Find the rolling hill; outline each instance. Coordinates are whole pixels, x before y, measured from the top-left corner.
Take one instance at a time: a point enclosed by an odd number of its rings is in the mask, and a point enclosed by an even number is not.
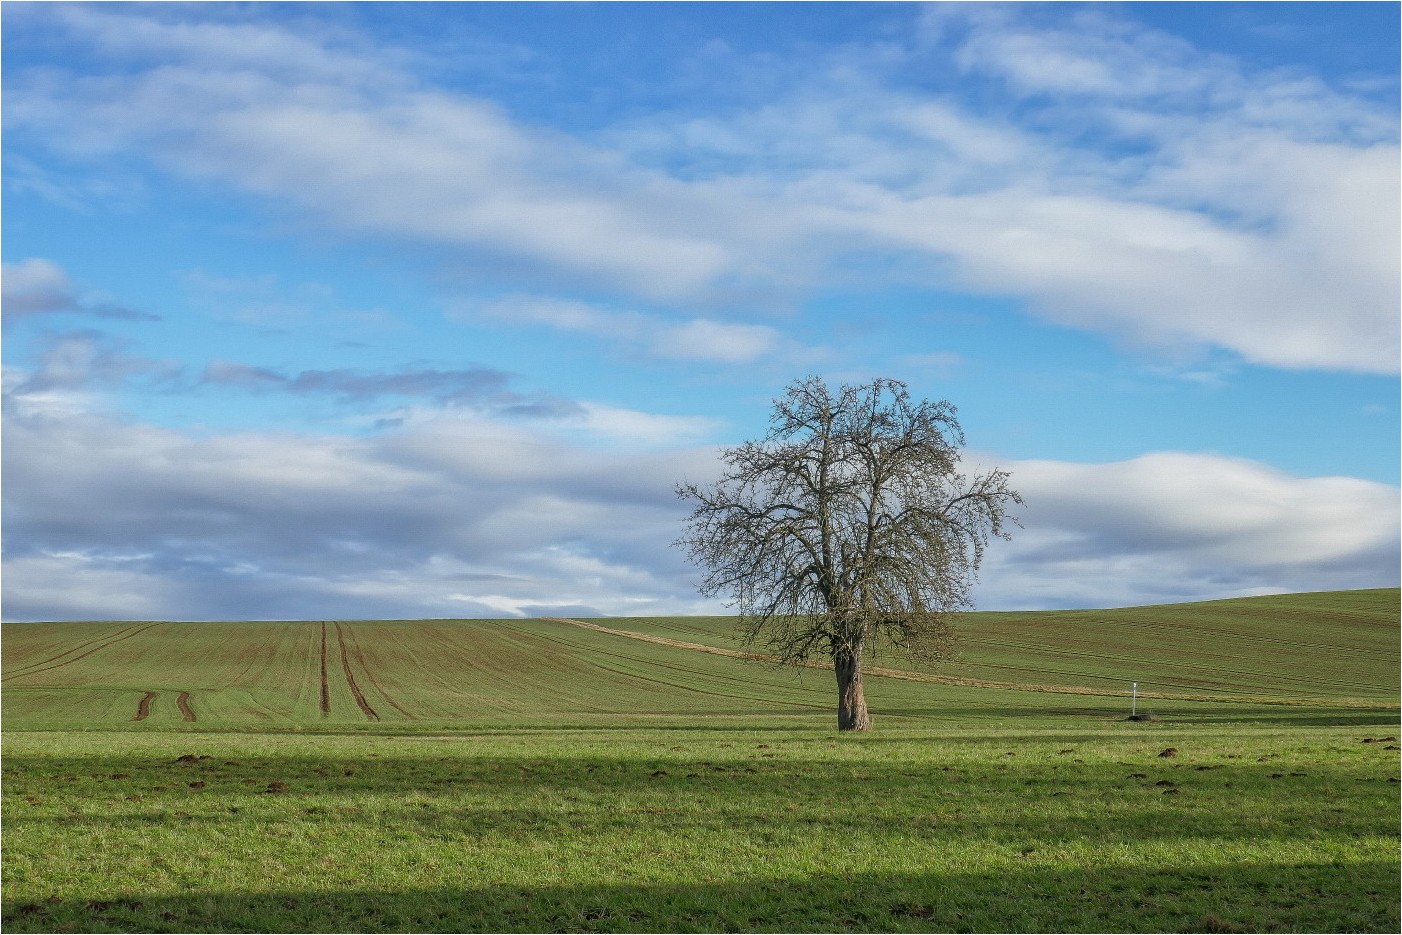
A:
[[[831,678],[820,671],[796,672],[741,658],[729,618],[620,618],[608,620],[508,620],[45,623],[3,626],[3,709],[6,729],[105,728],[304,728],[384,725],[411,730],[452,726],[609,725],[625,720],[671,725],[812,724],[832,716]],[[866,688],[875,716],[900,719],[1120,713],[1131,680],[1156,710],[1204,711],[1203,704],[1290,705],[1338,708],[1396,707],[1399,688],[1399,593],[1388,589],[1275,596],[1112,610],[965,614],[957,620],[965,652],[958,662],[919,668],[894,655],[874,659]]]

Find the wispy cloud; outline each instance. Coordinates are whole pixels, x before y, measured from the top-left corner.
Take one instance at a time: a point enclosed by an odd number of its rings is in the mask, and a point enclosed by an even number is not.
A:
[[[346,369],[310,370],[288,373],[265,367],[256,367],[231,361],[217,360],[207,365],[199,381],[203,385],[233,387],[255,392],[275,391],[301,395],[326,395],[347,403],[361,403],[389,397],[404,397],[430,400],[445,406],[486,405],[494,410],[559,418],[582,417],[585,411],[575,402],[543,396],[528,396],[507,389],[513,377],[505,372],[483,367],[449,370],[426,368],[404,368],[382,372],[371,372]]]
[[[881,48],[852,45],[791,68],[795,76],[760,106],[712,112],[666,112],[582,138],[522,123],[488,100],[422,87],[394,56],[265,24],[232,26],[169,15],[74,8],[57,15],[55,24],[113,54],[159,56],[163,65],[86,79],[53,71],[10,79],[7,114],[16,131],[77,153],[136,147],[172,171],[233,183],[337,228],[509,258],[645,298],[696,301],[730,295],[802,291],[839,274],[844,254],[886,250],[921,259],[907,273],[1024,300],[1030,312],[1146,345],[1220,346],[1266,366],[1396,372],[1399,237],[1396,115],[1299,75],[1262,74],[1103,12],[1078,14],[1074,29],[1035,24],[1018,10],[933,12],[925,33]],[[974,105],[954,92],[921,96],[900,88],[899,75],[950,60],[997,91]],[[694,345],[740,358],[764,342],[761,331],[731,332]]]
[[[12,264],[3,264],[3,296],[0,300],[0,308],[7,319],[21,319],[39,315],[69,313],[90,314],[97,317],[133,321],[159,321],[161,316],[102,301],[82,301],[78,290],[64,271],[54,263],[40,258],[31,258]]]
[[[584,414],[578,435],[590,435],[608,441],[627,445],[666,448],[686,444],[697,444],[712,436],[723,424],[720,420],[702,416],[683,416],[658,414],[601,405],[594,403],[583,403]]]
[[[334,49],[270,25],[181,22],[83,9],[58,12],[54,24],[112,54],[161,55],[164,65],[127,75],[72,83],[40,76],[13,95],[7,109],[17,127],[56,134],[50,140],[73,155],[139,146],[161,165],[186,175],[219,179],[308,212],[341,231],[363,231],[445,246],[501,252],[661,296],[693,291],[736,267],[728,245],[704,233],[697,221],[715,213],[696,193],[561,134],[517,124],[490,101],[428,89],[367,50]]]
[[[76,291],[66,274],[56,265],[43,259],[31,258],[15,264],[3,264],[3,313],[10,316],[21,316],[54,312],[75,311],[79,306]]]
[[[131,379],[145,377],[163,385],[171,385],[180,378],[182,368],[178,362],[151,358],[130,351],[128,342],[95,329],[46,334],[40,339],[39,364],[33,371],[6,370],[14,375],[15,385],[6,391],[13,397],[33,397],[61,392],[115,389]]]
[[[588,335],[626,344],[658,357],[735,364],[751,363],[780,349],[781,339],[776,329],[766,325],[721,322],[707,319],[691,319],[676,324],[659,316],[632,311],[622,311],[577,301],[540,296],[514,295],[482,303],[454,313],[459,317],[475,314],[520,325],[543,325],[557,330]]]
[[[808,231],[846,229],[848,247],[877,245],[944,261],[932,274],[962,288],[1023,300],[1030,312],[1151,348],[1227,348],[1253,363],[1295,369],[1397,372],[1399,235],[1397,118],[1392,110],[1295,73],[1251,73],[1226,56],[1201,53],[1184,42],[1097,11],[1057,13],[1072,29],[1034,23],[1032,8],[955,5],[927,12],[932,27],[920,41],[870,54],[850,47],[815,65],[808,83],[759,107],[720,113],[652,116],[620,140],[653,160],[711,166],[711,174],[765,181],[777,206],[810,208]],[[924,96],[897,89],[890,76],[952,60],[977,92],[975,107],[957,91]]]

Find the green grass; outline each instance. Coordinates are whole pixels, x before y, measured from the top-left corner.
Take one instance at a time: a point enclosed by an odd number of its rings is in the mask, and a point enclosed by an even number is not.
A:
[[[501,731],[456,735],[14,734],[5,741],[5,925],[6,931],[494,931],[900,930],[1006,931],[1397,931],[1397,756],[1367,731],[1333,728],[1081,724],[1072,729],[902,730],[843,739],[814,730]]]
[[[920,667],[889,651],[875,661],[881,665],[991,681],[1123,691],[1134,680],[1147,692],[1235,697],[1350,699],[1395,703],[1402,688],[1398,634],[1399,594],[1397,588],[1301,594],[1107,610],[964,614],[955,619],[963,656],[955,663]],[[729,618],[626,618],[601,623],[646,634],[730,648],[741,648]]]
[[[1061,693],[867,678],[876,731],[859,737],[835,734],[831,674],[791,671],[546,621],[341,622],[326,625],[326,705],[322,712],[322,624],[6,624],[4,634],[3,925],[10,931],[1398,931],[1398,600],[1396,590],[1061,614],[978,614],[965,617],[965,661],[934,673],[1065,688]],[[723,647],[734,645],[726,620],[601,620],[646,635]],[[1125,723],[1127,698],[1077,693],[1117,688],[1132,677],[1169,695],[1223,700],[1152,700],[1158,723]]]
[[[131,727],[141,729],[317,726],[337,724],[582,726],[616,724],[621,716],[679,725],[700,718],[720,723],[768,718],[803,723],[832,707],[831,678],[820,671],[794,672],[605,634],[551,621],[487,621],[7,624],[4,628],[4,717],[8,728]],[[959,623],[965,649],[960,662],[922,668],[886,654],[874,662],[946,676],[1094,692],[1125,692],[1131,680],[1146,694],[1254,702],[1265,700],[1363,706],[1396,704],[1399,690],[1398,592],[1394,589],[1249,599],[1124,610],[964,615]],[[1063,694],[945,688],[869,677],[868,690],[875,716],[924,719],[1030,708],[1115,709],[1121,703]],[[734,648],[733,623],[725,618],[628,618],[598,622],[632,632]],[[133,722],[146,693],[154,692],[146,719]],[[321,712],[321,675],[325,670],[328,711]],[[191,723],[176,704],[185,691]]]

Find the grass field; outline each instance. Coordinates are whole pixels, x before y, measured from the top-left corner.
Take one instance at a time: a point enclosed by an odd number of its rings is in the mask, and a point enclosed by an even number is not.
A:
[[[4,626],[4,927],[11,931],[822,931],[1398,931],[1398,591],[1391,590],[1056,614],[975,614],[963,619],[966,653],[961,664],[866,680],[877,730],[861,737],[835,734],[831,675],[792,672],[676,644],[735,649],[724,620],[589,620],[632,637],[551,621],[12,624]],[[1129,679],[1154,692],[1155,723],[1124,723]]]
[[[957,664],[917,667],[895,654],[876,659],[875,664],[1000,683],[1078,687],[1122,693],[1133,680],[1150,693],[1213,698],[1354,699],[1396,703],[1399,691],[1398,590],[1380,590],[1302,594],[1108,610],[963,614],[958,621],[964,656]],[[632,618],[604,623],[634,632],[739,649],[728,618]]]

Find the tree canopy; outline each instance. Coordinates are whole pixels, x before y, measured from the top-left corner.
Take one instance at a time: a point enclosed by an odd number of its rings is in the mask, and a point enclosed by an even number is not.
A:
[[[728,597],[739,612],[743,637],[786,662],[800,665],[817,656],[832,659],[838,685],[838,723],[841,730],[865,730],[871,725],[861,685],[861,661],[877,644],[886,642],[926,659],[949,658],[954,645],[948,615],[966,606],[990,537],[1007,537],[1012,507],[1022,502],[1002,469],[967,475],[958,472],[964,436],[950,402],[912,401],[904,382],[886,379],[832,389],[819,377],[793,382],[773,405],[767,436],[723,451],[724,474],[714,485],[679,484],[677,494],[696,503],[679,544],[705,572],[702,594]]]

